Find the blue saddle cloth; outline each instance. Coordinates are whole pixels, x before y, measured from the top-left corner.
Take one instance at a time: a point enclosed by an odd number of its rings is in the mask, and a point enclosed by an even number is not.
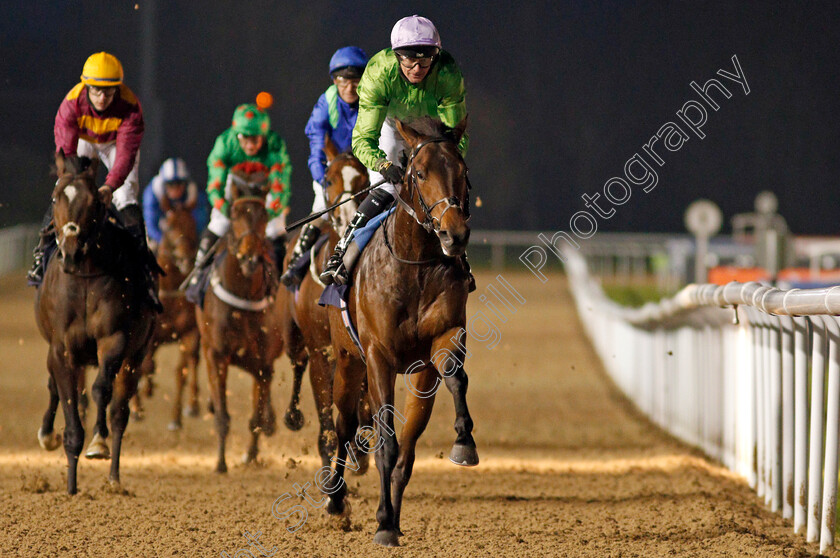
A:
[[[376,231],[385,219],[394,212],[395,208],[391,208],[370,220],[365,226],[356,231],[353,241],[358,247],[360,254],[368,244]],[[318,302],[319,306],[334,306],[342,309],[341,301],[343,300],[346,304],[349,285],[341,285],[331,284],[325,288]]]
[[[303,277],[311,262],[311,257],[314,252],[316,255],[321,248],[329,239],[329,234],[324,234],[322,233],[316,241],[312,248],[304,253],[298,258],[290,262],[289,270],[299,277]],[[299,290],[299,285],[292,285],[285,287],[291,292],[295,292]]]

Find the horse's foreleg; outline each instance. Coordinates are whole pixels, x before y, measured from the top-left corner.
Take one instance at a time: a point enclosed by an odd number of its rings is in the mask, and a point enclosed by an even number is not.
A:
[[[51,376],[55,380],[55,384],[65,417],[64,446],[68,465],[67,490],[70,495],[77,493],[77,466],[84,442],[84,428],[80,419],[77,404],[78,400],[77,377],[81,370],[69,367],[64,360],[64,347],[51,346],[48,358],[48,366]]]
[[[143,396],[150,397],[151,393],[142,393],[138,390],[130,401],[130,408],[131,416],[134,420],[139,421],[144,420]],[[146,356],[143,361],[140,368],[140,377],[145,378],[147,382],[151,382],[151,374],[153,374],[155,365],[152,350]]]
[[[353,361],[346,355],[339,354],[336,364],[333,392],[337,409],[336,434],[338,438],[338,445],[334,460],[336,464],[335,469],[329,481],[324,488],[330,499],[327,509],[328,513],[336,515],[346,512],[346,484],[343,477],[345,468],[349,463],[352,468],[356,467],[358,457],[355,453],[348,455],[353,451],[352,444],[358,424],[357,416],[358,398],[358,392],[365,373],[365,367],[361,363]]]
[[[58,393],[54,377],[51,374],[48,381],[49,399],[48,408],[44,415],[41,426],[38,432],[39,445],[44,449],[48,451],[52,451],[58,448],[61,443],[61,435],[54,432],[54,421],[59,401]]]
[[[332,408],[333,400],[333,368],[323,351],[314,351],[310,359],[310,365],[309,369],[311,386],[319,420],[318,450],[322,461],[322,466],[330,466],[330,460],[335,454],[338,443]]]
[[[86,378],[85,369],[82,368],[77,380],[77,387],[79,395],[79,413],[83,424],[86,419],[87,410],[89,405],[89,399],[86,390]]]
[[[367,393],[367,381],[365,377],[362,383],[357,414],[360,428],[372,428],[373,423],[370,403]],[[354,447],[357,451],[359,467],[353,474],[360,476],[365,474],[369,468],[371,448],[367,439],[363,436],[358,438],[354,437],[353,442]]]
[[[217,355],[212,348],[206,348],[205,353],[211,397],[214,409],[214,416],[218,439],[218,453],[216,471],[220,473],[226,473],[225,448],[226,437],[228,433],[230,420],[226,403],[226,380],[228,364],[224,357]]]
[[[188,373],[185,364],[185,357],[183,348],[181,348],[179,361],[176,366],[175,371],[175,392],[171,417],[173,417],[167,427],[171,431],[176,431],[182,429],[182,424],[181,420],[182,414],[182,400],[185,381],[185,377]]]
[[[120,468],[121,442],[130,416],[129,401],[136,393],[141,374],[138,368],[142,365],[140,358],[133,363],[126,363],[114,381],[114,397],[111,406],[111,428],[113,432],[113,453],[109,480],[114,483],[120,483]]]
[[[374,538],[375,543],[385,546],[399,546],[397,525],[392,503],[391,490],[392,475],[395,467],[399,450],[394,424],[394,417],[397,412],[394,406],[394,393],[395,373],[390,368],[385,358],[375,349],[369,350],[367,352],[367,373],[369,394],[378,436],[377,447],[375,455],[380,475],[380,500],[376,515],[379,525]],[[356,386],[354,396],[358,402],[360,386]]]
[[[286,353],[293,367],[293,382],[290,402],[284,417],[284,423],[290,430],[297,431],[304,426],[304,417],[299,407],[302,378],[309,360],[300,331],[295,324],[287,324],[284,333],[284,342]]]
[[[399,454],[391,481],[392,497],[392,504],[395,516],[395,526],[398,533],[402,537],[400,526],[401,506],[404,492],[412,474],[417,441],[424,431],[430,419],[434,403],[435,393],[435,387],[439,382],[438,372],[433,367],[429,366],[424,369],[413,374],[411,381],[414,391],[410,390],[406,395],[405,420],[400,437]]]
[[[108,337],[97,340],[98,346],[98,359],[100,367],[92,388],[94,400],[97,405],[97,417],[94,429],[94,436],[90,443],[85,456],[90,459],[107,459],[111,456],[106,440],[109,435],[107,423],[107,408],[111,401],[113,393],[113,384],[122,364],[126,341],[126,337],[121,331]]]
[[[181,341],[181,346],[182,356],[186,364],[187,373],[189,384],[189,402],[186,407],[185,414],[191,417],[196,417],[199,415],[198,388],[198,366],[200,347],[200,337],[197,329],[185,335],[184,335]]]
[[[463,347],[455,342],[461,335],[466,336],[461,328],[451,330],[446,334],[436,339],[432,346],[432,354],[435,355],[433,363],[444,378],[447,388],[453,396],[456,414],[455,429],[457,436],[450,453],[450,460],[457,465],[466,466],[476,466],[479,462],[475,443],[471,433],[473,429],[473,422],[468,409],[466,398],[468,383],[468,377],[463,368],[465,357]]]
[[[252,391],[252,404],[253,414],[249,422],[249,428],[251,432],[251,443],[246,453],[243,457],[243,463],[250,463],[256,460],[258,453],[258,442],[260,434],[264,433],[269,436],[275,432],[276,424],[276,418],[271,404],[270,393],[272,370],[270,366],[262,369],[254,379]]]

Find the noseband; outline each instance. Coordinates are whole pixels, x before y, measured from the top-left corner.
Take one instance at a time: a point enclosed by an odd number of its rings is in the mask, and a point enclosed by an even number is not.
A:
[[[396,191],[396,199],[409,215],[428,232],[438,234],[440,230],[442,218],[449,209],[458,208],[464,215],[466,220],[470,220],[469,201],[468,196],[465,205],[456,195],[440,199],[430,206],[425,202],[417,182],[417,171],[414,167],[414,160],[424,146],[432,143],[455,142],[450,138],[434,138],[425,140],[413,148],[410,154],[406,172],[407,178],[406,183],[412,198],[415,190],[425,218],[421,221],[413,208]],[[445,204],[443,211],[437,218],[432,215],[432,210],[440,204]],[[468,192],[471,187],[467,171],[466,177]]]

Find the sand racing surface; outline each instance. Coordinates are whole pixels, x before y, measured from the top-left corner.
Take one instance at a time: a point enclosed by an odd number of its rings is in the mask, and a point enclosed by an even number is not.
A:
[[[529,273],[502,273],[528,301],[505,323],[498,323],[502,341],[493,350],[469,340],[469,399],[481,464],[471,469],[456,467],[446,458],[454,438],[452,397],[442,388],[429,427],[419,442],[417,464],[403,504],[401,548],[385,549],[373,545],[379,478],[373,465],[365,476],[348,476],[352,511],[349,518],[334,519],[293,495],[282,510],[298,502],[309,511],[305,524],[293,533],[270,512],[274,500],[312,481],[317,468],[317,423],[307,374],[302,397],[306,426],[296,433],[281,425],[292,382],[288,360],[278,360],[272,396],[280,422],[275,436],[262,439],[259,465],[240,465],[248,439],[251,377],[234,370],[229,378],[231,425],[227,454],[229,474],[214,474],[216,442],[212,417],[206,411],[206,374],[201,366],[201,417],[185,418],[182,432],[168,432],[175,352],[171,346],[158,353],[157,393],[147,404],[145,421],[129,423],[122,452],[120,488],[111,488],[107,481],[109,462],[79,461],[79,494],[67,496],[64,450],[41,451],[35,436],[47,403],[46,345],[33,323],[33,290],[23,287],[23,274],[0,280],[0,553],[4,556],[262,556],[242,534],[261,532],[259,540],[270,556],[646,556],[816,556],[818,547],[793,533],[791,523],[768,511],[743,480],[659,431],[638,415],[609,382],[582,331],[563,277],[554,274],[544,286]],[[495,275],[478,273],[478,296]],[[472,296],[467,316],[482,309],[477,296]],[[87,442],[91,436],[93,412],[86,422]],[[64,420],[59,410],[56,427],[61,432]]]

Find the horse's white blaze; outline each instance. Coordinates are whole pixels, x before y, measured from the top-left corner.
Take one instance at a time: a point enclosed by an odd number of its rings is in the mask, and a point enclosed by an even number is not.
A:
[[[63,235],[66,237],[72,237],[78,235],[80,230],[78,224],[72,221],[66,223],[62,228]]]
[[[359,171],[355,168],[349,165],[347,165],[342,168],[342,178],[346,189],[351,187],[352,183],[352,180],[360,175]]]
[[[76,187],[72,185],[69,185],[64,188],[63,193],[67,197],[68,201],[72,203],[78,192],[77,191]]]

